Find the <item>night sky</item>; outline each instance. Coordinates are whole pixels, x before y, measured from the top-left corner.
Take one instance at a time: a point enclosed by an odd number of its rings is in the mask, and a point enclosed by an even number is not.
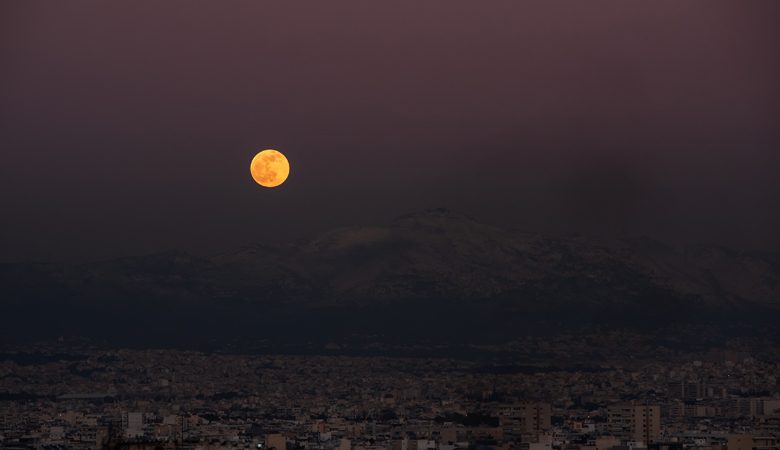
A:
[[[780,248],[780,2],[631,2],[405,1],[352,1],[282,2],[249,1],[3,2],[0,6],[0,260],[80,261],[177,249],[203,254],[253,242],[280,243],[338,226],[383,223],[403,213],[430,207],[447,207],[497,225],[531,231],[612,236],[650,235],[673,243],[707,242],[754,249]],[[280,188],[268,190],[254,184],[247,169],[255,152],[276,147],[291,160],[291,178]]]

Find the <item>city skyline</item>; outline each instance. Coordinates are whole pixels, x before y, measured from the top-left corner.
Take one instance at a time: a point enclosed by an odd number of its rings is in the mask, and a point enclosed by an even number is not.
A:
[[[780,450],[780,51],[780,2],[774,1],[393,0],[268,1],[264,0],[0,1],[0,450]]]

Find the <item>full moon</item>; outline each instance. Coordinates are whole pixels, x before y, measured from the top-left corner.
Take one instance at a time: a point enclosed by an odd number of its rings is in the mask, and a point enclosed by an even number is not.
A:
[[[288,177],[290,169],[289,163],[286,157],[279,151],[272,149],[267,149],[258,153],[252,160],[250,166],[250,173],[255,182],[262,186],[270,188],[276,187],[284,183]]]

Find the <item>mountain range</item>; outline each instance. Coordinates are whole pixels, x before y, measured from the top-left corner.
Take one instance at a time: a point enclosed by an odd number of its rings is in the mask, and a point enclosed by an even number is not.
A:
[[[646,237],[609,240],[578,236],[554,236],[503,229],[445,209],[433,209],[404,215],[385,225],[338,228],[299,242],[275,246],[254,244],[203,258],[176,251],[81,264],[17,263],[0,265],[2,339],[21,341],[65,335],[105,339],[119,342],[160,344],[231,339],[323,340],[372,338],[479,341],[505,340],[522,333],[560,331],[589,326],[655,327],[671,323],[743,323],[770,324],[780,318],[780,253],[738,251],[716,246],[673,247]]]

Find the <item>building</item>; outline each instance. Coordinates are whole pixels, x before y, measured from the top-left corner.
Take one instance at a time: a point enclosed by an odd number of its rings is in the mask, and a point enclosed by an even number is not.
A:
[[[272,434],[266,434],[265,439],[265,448],[267,449],[286,450],[286,438],[283,434],[279,433],[274,433]]]
[[[660,406],[656,405],[642,405],[631,402],[613,405],[608,408],[608,429],[611,434],[620,438],[625,441],[641,442],[647,444],[657,441],[660,435]]]
[[[125,437],[131,438],[140,437],[144,435],[143,413],[139,412],[129,412],[122,415],[122,427]]]
[[[502,423],[514,425],[514,431],[525,434],[537,435],[551,429],[551,404],[542,402],[522,402],[515,404],[501,407],[499,411],[499,416]]]

